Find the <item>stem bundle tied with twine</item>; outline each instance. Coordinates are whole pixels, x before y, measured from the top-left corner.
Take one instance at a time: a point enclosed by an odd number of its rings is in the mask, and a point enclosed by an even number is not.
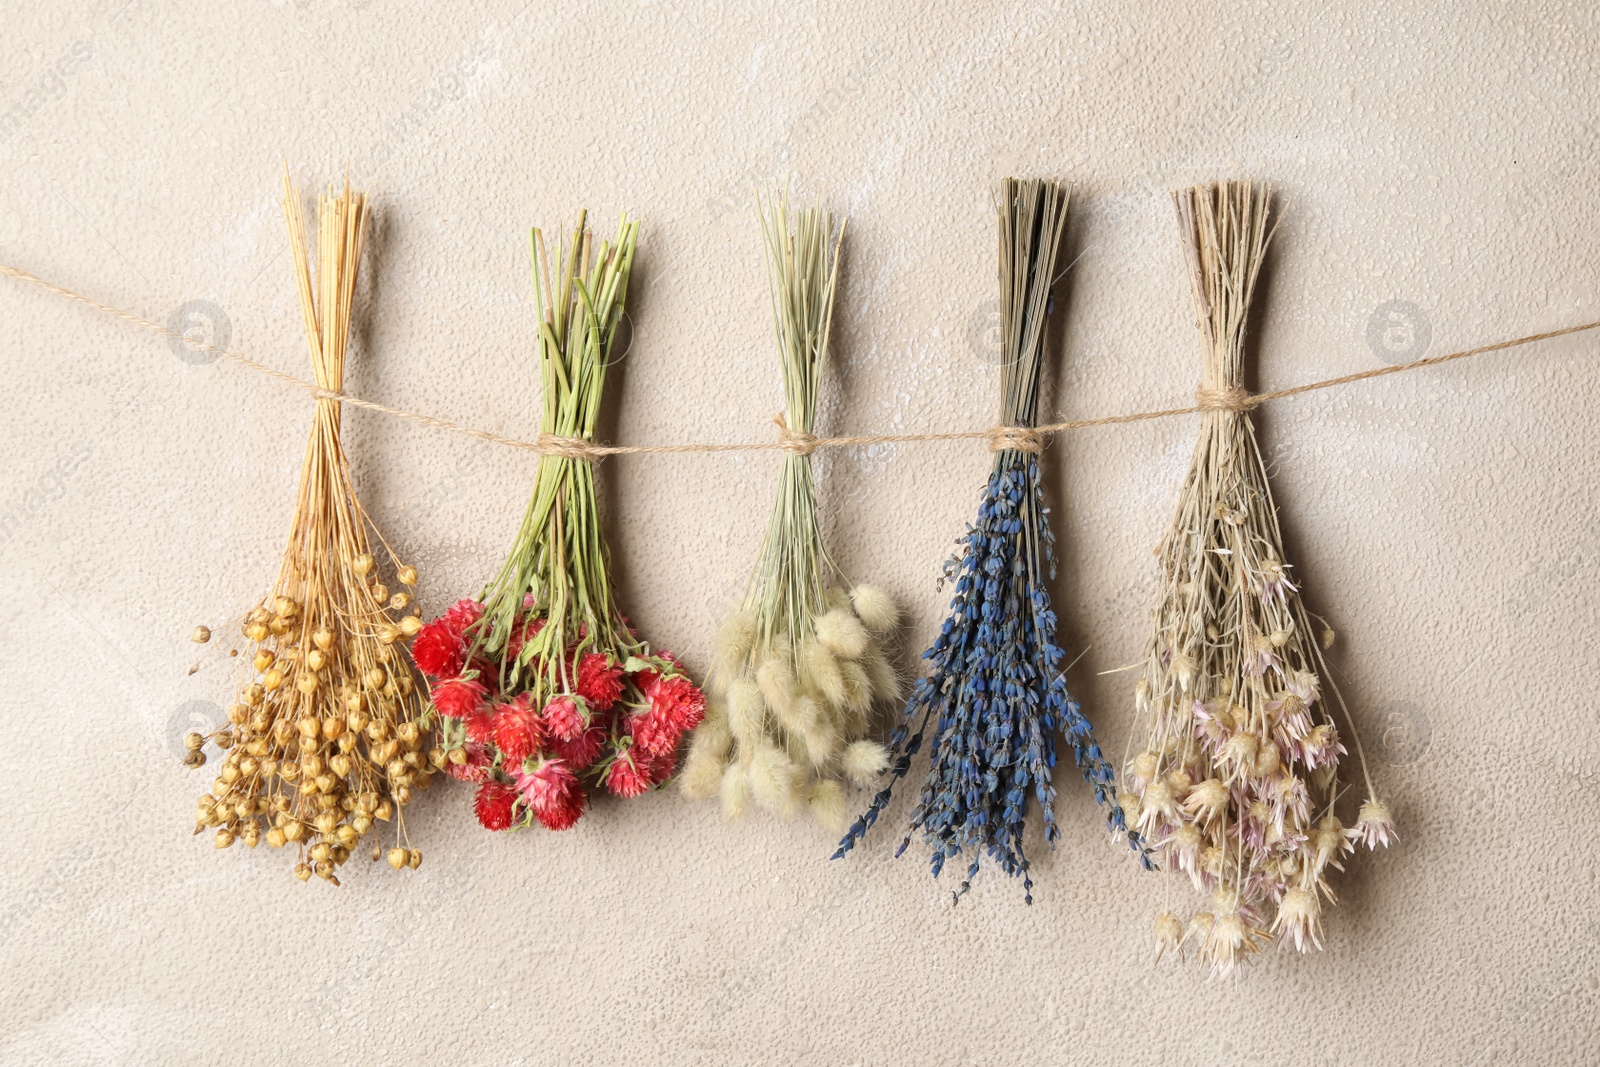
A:
[[[787,815],[806,809],[836,833],[849,819],[842,779],[867,786],[888,766],[888,751],[870,736],[874,702],[896,699],[899,684],[879,644],[879,634],[894,628],[897,612],[886,593],[867,585],[845,592],[829,583],[839,574],[821,541],[810,447],[822,377],[826,369],[843,223],[835,230],[833,215],[815,206],[792,214],[785,196],[760,212],[785,399],[784,434],[790,445],[783,456],[777,497],[759,557],[741,604],[721,625],[715,644],[716,659],[708,717],[695,733],[682,782],[687,795],[704,798],[719,793],[727,817],[742,816],[752,804]]]
[[[1120,806],[1166,868],[1182,871],[1212,902],[1185,926],[1170,909],[1156,918],[1158,954],[1192,945],[1217,975],[1225,975],[1271,936],[1302,951],[1320,945],[1322,901],[1335,899],[1326,876],[1359,841],[1371,847],[1388,843],[1394,833],[1388,810],[1375,796],[1362,759],[1366,795],[1355,826],[1347,830],[1335,813],[1345,726],[1360,758],[1359,740],[1322,654],[1334,634],[1324,625],[1316,633],[1285,559],[1277,515],[1243,387],[1242,360],[1250,302],[1270,237],[1270,188],[1235,180],[1175,193],[1203,346],[1203,377],[1197,400],[1206,412],[1173,520],[1158,550],[1162,576],[1143,677],[1135,689],[1144,747],[1128,762]]]
[[[1056,731],[1062,731],[1099,802],[1107,806],[1108,827],[1142,853],[1137,836],[1129,831],[1113,798],[1113,774],[1065,681],[1065,668],[1046,585],[1055,575],[1054,543],[1044,499],[1036,425],[1051,289],[1067,218],[1068,192],[1053,182],[1009,180],[999,189],[999,266],[1002,339],[1002,423],[1018,430],[995,443],[994,463],[977,516],[944,574],[956,586],[950,614],[933,646],[924,653],[930,673],[918,681],[889,744],[894,757],[891,780],[847,833],[834,857],[842,856],[860,841],[888,805],[894,781],[905,777],[932,724],[930,767],[897,856],[919,830],[931,849],[930,866],[936,877],[949,859],[966,856],[966,869],[954,897],[967,892],[986,852],[1007,874],[1024,878],[1025,900],[1032,903],[1030,864],[1023,842],[1030,793],[1040,805],[1046,843],[1053,847],[1059,835],[1053,809]]]
[[[228,711],[229,724],[207,735],[187,735],[188,765],[202,766],[208,741],[227,753],[212,790],[199,800],[196,831],[213,826],[219,849],[240,841],[253,849],[264,835],[275,848],[294,843],[302,857],[294,872],[304,881],[314,873],[337,886],[336,869],[377,822],[392,820],[446,760],[441,749],[429,750],[423,703],[402,648],[421,627],[410,590],[418,583],[414,567],[400,566],[355,495],[341,439],[340,402],[321,397],[316,404],[288,545],[270,594],[244,617],[241,633],[253,647],[251,678]],[[342,387],[352,308],[367,219],[366,199],[348,188],[319,198],[316,281],[312,278],[299,194],[285,175],[283,199],[316,384],[336,394]],[[397,869],[420,864],[421,850],[408,847],[402,818],[388,862]],[[379,572],[388,569],[402,589],[391,592]],[[210,629],[200,627],[194,640],[209,641]],[[373,554],[374,542],[386,558],[384,568]]]
[[[635,798],[674,774],[680,738],[702,720],[704,699],[670,652],[653,652],[622,614],[613,589],[591,458],[567,452],[541,455],[532,497],[507,559],[479,601],[463,600],[424,627],[413,646],[417,664],[432,679],[431,702],[440,713],[451,774],[478,786],[473,807],[482,826],[495,831],[538,824],[555,831],[572,828],[587,809],[592,789]],[[543,403],[541,434],[582,442],[593,441],[614,340],[624,310],[639,226],[622,217],[612,241],[596,241],[581,212],[568,245],[558,244],[553,260],[538,229],[531,231],[534,297],[539,321],[538,359]]]

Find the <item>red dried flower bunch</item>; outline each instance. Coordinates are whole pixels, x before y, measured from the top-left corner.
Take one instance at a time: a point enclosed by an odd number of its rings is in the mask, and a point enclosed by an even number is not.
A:
[[[617,608],[596,503],[592,463],[579,456],[544,455],[541,459],[533,498],[509,558],[480,600],[463,600],[420,629],[411,648],[418,667],[432,680],[431,693],[453,777],[477,784],[474,813],[492,831],[539,823],[552,830],[568,829],[582,816],[593,789],[633,798],[666,781],[675,771],[679,742],[703,719],[705,698],[670,652],[652,653]],[[545,434],[592,440],[614,328],[621,317],[638,226],[623,220],[614,243],[594,244],[580,217],[570,249],[558,250],[559,277],[552,278],[541,232],[533,231],[535,290],[541,320],[540,355]]]

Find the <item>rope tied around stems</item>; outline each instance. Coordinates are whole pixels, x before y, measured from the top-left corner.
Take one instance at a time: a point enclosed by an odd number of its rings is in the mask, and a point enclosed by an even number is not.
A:
[[[550,455],[565,458],[593,461],[604,456],[606,451],[588,439],[564,436],[542,432],[535,439],[535,450],[544,455]]]
[[[783,413],[773,416],[773,421],[779,428],[778,447],[788,454],[798,456],[809,456],[819,447],[821,439],[812,433],[790,429]]]
[[[1219,389],[1211,389],[1204,385],[1197,388],[1195,396],[1197,408],[1203,412],[1212,412],[1216,411],[1242,413],[1249,411],[1260,404],[1263,398],[1235,384]]]
[[[1010,426],[997,426],[983,433],[991,453],[1009,450],[1035,454],[1040,453],[1044,446],[1044,435],[1036,429],[1028,427]]]

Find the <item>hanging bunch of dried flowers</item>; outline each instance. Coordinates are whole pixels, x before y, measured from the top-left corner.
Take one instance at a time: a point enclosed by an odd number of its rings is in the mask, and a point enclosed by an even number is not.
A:
[[[493,831],[539,823],[555,831],[569,828],[584,814],[591,788],[636,797],[674,774],[679,741],[703,719],[704,697],[669,652],[653,653],[624,618],[616,602],[596,500],[593,464],[578,448],[573,454],[542,454],[532,499],[507,560],[480,600],[463,600],[424,627],[412,646],[417,665],[434,679],[430,697],[439,714],[450,773],[478,785],[474,809],[481,824]],[[559,247],[554,268],[538,228],[531,233],[543,406],[542,435],[573,441],[593,441],[613,340],[623,312],[639,224],[621,219],[614,242],[596,246],[581,214],[569,247]]]
[[[1051,285],[1067,217],[1067,192],[1053,182],[1006,180],[999,193],[999,262],[1002,341],[1002,420],[1012,430],[995,440],[996,454],[977,517],[944,572],[956,588],[950,613],[933,645],[924,654],[930,673],[917,682],[889,745],[894,755],[891,780],[847,833],[834,857],[844,856],[865,834],[888,804],[894,781],[905,776],[932,723],[929,772],[910,817],[910,826],[897,856],[919,829],[931,849],[931,870],[937,877],[948,860],[963,854],[969,859],[955,899],[967,891],[985,852],[1009,875],[1023,877],[1026,901],[1032,903],[1030,863],[1022,845],[1030,793],[1040,804],[1046,842],[1053,847],[1059,835],[1053,812],[1056,731],[1063,731],[1082,773],[1107,809],[1110,830],[1143,852],[1112,799],[1114,776],[1077,704],[1066,691],[1063,657],[1045,583],[1055,576],[1054,546],[1040,472],[1038,435],[1027,432],[1036,422]]]
[[[318,398],[288,545],[270,594],[242,619],[242,635],[252,648],[251,675],[218,731],[186,736],[188,766],[203,766],[207,741],[227,752],[211,792],[199,798],[196,833],[213,826],[216,847],[294,844],[301,858],[294,871],[302,881],[314,874],[337,886],[336,870],[377,823],[397,819],[397,840],[386,856],[395,869],[419,866],[422,851],[410,847],[400,811],[446,760],[442,750],[430,747],[423,703],[404,653],[404,640],[421,629],[413,602],[417,571],[399,564],[355,496],[341,439],[341,409],[338,400]],[[316,384],[327,391],[342,388],[352,306],[367,219],[366,198],[349,190],[320,197],[316,285],[312,279],[299,194],[285,175],[283,199]],[[381,575],[387,570],[401,588],[391,592]],[[193,639],[209,642],[210,629],[200,627]]]
[[[838,572],[823,546],[818,523],[811,453],[805,443],[813,431],[822,377],[826,367],[843,224],[818,206],[793,213],[781,195],[769,210],[760,210],[772,306],[785,394],[785,440],[793,443],[783,456],[779,490],[760,555],[741,605],[723,623],[716,638],[711,707],[692,740],[681,784],[687,795],[703,799],[719,793],[726,816],[741,817],[751,805],[788,815],[807,810],[836,833],[849,821],[843,781],[867,786],[888,766],[888,750],[871,738],[874,702],[895,698],[899,684],[878,641],[896,622],[897,611],[886,593],[867,585],[845,592],[828,584]]]
[[[1125,768],[1130,790],[1119,804],[1168,869],[1183,872],[1212,902],[1185,925],[1167,909],[1154,924],[1159,954],[1190,943],[1220,977],[1271,938],[1303,952],[1320,945],[1322,902],[1335,900],[1327,878],[1357,842],[1374,849],[1395,837],[1389,812],[1374,792],[1351,725],[1367,793],[1353,828],[1346,828],[1335,813],[1344,743],[1329,706],[1336,703],[1347,726],[1351,720],[1322,656],[1333,631],[1315,634],[1284,555],[1277,515],[1242,387],[1242,354],[1250,301],[1267,246],[1271,192],[1265,185],[1233,180],[1174,194],[1205,352],[1200,404],[1208,409],[1173,520],[1160,546],[1161,584],[1143,678],[1135,689],[1145,744]]]

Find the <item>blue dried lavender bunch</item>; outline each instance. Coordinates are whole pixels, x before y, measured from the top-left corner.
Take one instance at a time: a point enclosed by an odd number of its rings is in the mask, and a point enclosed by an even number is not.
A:
[[[1031,904],[1033,884],[1023,840],[1030,794],[1040,802],[1046,842],[1053,846],[1060,834],[1053,813],[1057,730],[1063,734],[1115,833],[1145,851],[1115,802],[1114,773],[1065,683],[1063,657],[1045,583],[1055,577],[1054,541],[1045,504],[1036,438],[1014,432],[999,450],[977,514],[940,580],[955,585],[950,613],[933,645],[924,654],[929,672],[916,686],[888,742],[893,758],[889,781],[843,838],[833,858],[847,854],[879,818],[932,728],[929,770],[896,856],[902,854],[918,830],[931,849],[930,866],[936,878],[951,857],[968,856],[966,872],[954,895],[956,901],[968,890],[986,852],[1009,876],[1022,876],[1026,901]],[[1053,182],[1010,180],[1001,185],[1000,252],[1003,422],[1024,430],[1035,425],[1050,287],[1066,218],[1068,194]]]

